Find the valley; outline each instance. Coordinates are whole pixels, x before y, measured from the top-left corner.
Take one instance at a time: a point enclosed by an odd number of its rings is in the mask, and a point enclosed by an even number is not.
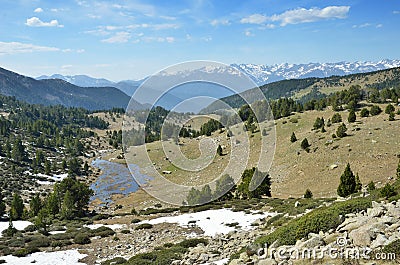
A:
[[[247,264],[275,264],[280,261],[277,257],[264,260],[257,255],[257,249],[265,244],[277,246],[307,246],[319,249],[326,246],[334,246],[336,238],[345,236],[351,247],[369,242],[375,251],[398,254],[400,238],[398,215],[400,186],[399,177],[399,144],[398,137],[400,117],[398,77],[398,67],[380,72],[322,79],[310,81],[313,87],[311,91],[307,80],[293,80],[267,86],[266,93],[291,93],[291,97],[270,100],[271,112],[275,117],[273,121],[264,120],[256,121],[254,115],[267,116],[266,102],[254,103],[254,113],[249,111],[249,106],[238,106],[237,110],[242,121],[235,121],[229,112],[219,111],[198,116],[191,113],[171,113],[161,108],[150,111],[148,125],[141,121],[143,110],[127,115],[122,108],[98,111],[58,106],[46,106],[30,104],[1,95],[0,143],[1,197],[4,207],[1,217],[0,263],[36,262],[44,263],[46,254],[53,263],[66,258],[74,264]],[[169,192],[147,168],[145,153],[159,174],[174,184],[209,188],[182,194],[169,194],[180,199],[174,204],[151,196],[144,190],[153,187],[152,192]],[[227,194],[212,202],[200,206],[203,196],[216,196],[219,183],[215,182],[231,161],[236,161],[230,176],[234,181]],[[337,195],[347,164],[358,180],[360,187],[343,197]],[[269,171],[261,186],[253,192],[245,184],[249,175],[265,172],[264,167]],[[194,165],[204,170],[191,171],[175,165],[180,155],[193,159],[204,158]],[[127,130],[139,134],[141,128],[146,131],[145,146],[135,139],[125,142]],[[159,125],[167,114],[172,116],[171,134],[163,135]],[[176,139],[172,133],[177,125],[186,127],[187,132]],[[260,165],[260,158],[273,156],[272,165]],[[362,241],[357,234],[365,230],[372,231],[370,237]],[[354,227],[348,226],[358,218],[366,221]],[[328,259],[318,261],[342,264],[340,260]],[[211,120],[226,120],[226,126],[221,126]],[[247,138],[250,153],[243,152]],[[289,260],[295,264],[308,264],[300,260]],[[370,227],[379,222],[379,231]],[[313,90],[323,95],[313,98]],[[395,264],[395,260],[378,264]],[[236,147],[239,154],[230,155]],[[129,170],[136,172],[133,178]],[[265,150],[263,140],[267,142]],[[248,171],[238,170],[243,167]]]

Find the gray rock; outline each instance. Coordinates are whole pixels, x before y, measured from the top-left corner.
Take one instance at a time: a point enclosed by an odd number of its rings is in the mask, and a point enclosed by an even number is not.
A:
[[[353,230],[349,233],[349,237],[352,241],[355,246],[360,246],[364,247],[366,246],[370,246],[372,237],[371,232],[368,228],[364,227],[360,227],[360,228]]]
[[[258,265],[277,265],[278,263],[273,259],[262,259],[264,260],[259,260],[258,263]]]
[[[379,234],[378,234],[376,238],[371,244],[371,248],[374,249],[380,247],[385,246],[389,244],[389,240],[388,239],[385,235]]]
[[[367,209],[367,215],[371,217],[379,217],[383,215],[384,213],[384,208],[381,206],[378,207],[370,208]]]

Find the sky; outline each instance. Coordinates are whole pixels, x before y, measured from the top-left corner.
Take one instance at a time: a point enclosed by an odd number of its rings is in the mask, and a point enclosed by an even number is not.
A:
[[[141,79],[173,64],[195,60],[210,60],[228,64],[241,63],[266,64],[354,61],[378,61],[384,59],[400,59],[400,0],[351,0],[347,1],[331,0],[303,0],[295,1],[273,0],[217,0],[213,1],[201,0],[186,1],[172,0],[168,1],[120,0],[107,1],[103,0],[2,0],[0,14],[0,67],[33,77],[58,73],[65,75],[84,74],[113,81]]]

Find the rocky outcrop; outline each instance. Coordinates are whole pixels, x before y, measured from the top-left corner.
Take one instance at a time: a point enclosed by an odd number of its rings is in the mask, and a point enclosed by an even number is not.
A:
[[[331,249],[369,249],[373,251],[380,251],[386,246],[395,241],[400,239],[400,200],[392,203],[380,202],[382,203],[373,202],[372,207],[356,214],[351,214],[347,215],[341,225],[337,227],[336,231],[321,232],[318,234],[309,234],[307,238],[297,241],[295,246],[281,246],[278,248],[283,249],[283,253],[296,253],[291,251],[296,250],[301,251],[306,249],[320,253],[323,251]],[[238,259],[233,260],[228,264],[233,265],[256,264],[268,265],[277,264],[291,264],[291,259],[290,255],[283,256],[274,255],[270,248],[265,250],[267,255],[262,256],[244,252]],[[367,263],[371,265],[376,263]]]

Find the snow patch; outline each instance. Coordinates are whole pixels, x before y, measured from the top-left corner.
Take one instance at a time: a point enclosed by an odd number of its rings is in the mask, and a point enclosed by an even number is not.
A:
[[[84,227],[86,227],[90,229],[96,229],[103,226],[107,227],[113,230],[125,228],[127,226],[123,224],[103,225],[105,224],[92,224],[90,225],[84,225]]]
[[[15,229],[16,228],[18,230],[24,230],[27,226],[32,225],[32,223],[28,221],[14,221],[12,222]],[[0,222],[0,237],[2,237],[2,232],[8,228],[9,224],[9,222],[7,221],[3,222]]]
[[[226,234],[237,229],[238,228],[227,226],[228,224],[237,223],[237,227],[243,230],[248,230],[252,229],[251,224],[258,219],[276,215],[276,213],[268,213],[268,212],[260,214],[247,214],[243,212],[235,212],[229,209],[220,209],[216,210],[209,210],[200,212],[183,214],[181,215],[165,217],[156,218],[151,220],[146,220],[139,223],[143,223],[157,224],[164,223],[176,223],[183,227],[189,227],[189,222],[190,220],[192,225],[195,220],[195,225],[202,229],[204,231],[204,235],[209,236],[214,236],[218,234]]]
[[[0,258],[6,261],[5,265],[6,264],[15,265],[28,265],[32,264],[49,265],[59,264],[72,265],[83,265],[86,263],[80,263],[79,260],[85,258],[88,254],[82,254],[77,251],[79,250],[65,250],[67,251],[45,252],[40,252],[34,253],[25,257],[15,257],[10,255],[6,256]]]

